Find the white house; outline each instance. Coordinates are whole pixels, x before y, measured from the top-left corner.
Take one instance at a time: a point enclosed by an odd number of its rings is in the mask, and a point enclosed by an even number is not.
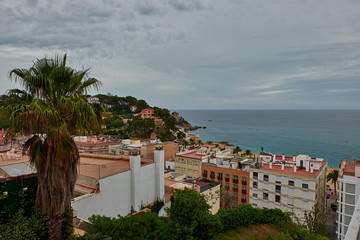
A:
[[[140,155],[136,153],[127,159],[125,157],[100,155],[93,157],[86,156],[81,158],[78,170],[79,174],[76,187],[78,195],[72,200],[71,204],[74,210],[74,215],[80,219],[86,221],[94,214],[104,215],[110,217],[115,217],[119,215],[125,216],[133,210],[138,211],[141,207],[154,202],[158,199],[163,201],[164,197],[164,150],[159,148],[154,151],[154,161],[148,162],[141,160]]]

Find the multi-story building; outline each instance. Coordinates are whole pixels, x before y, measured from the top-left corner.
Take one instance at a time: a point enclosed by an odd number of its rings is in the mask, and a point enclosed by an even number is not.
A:
[[[203,159],[205,159],[209,158],[209,155],[205,153],[201,153],[196,150],[192,150],[190,151],[186,151],[176,154],[175,161],[175,173],[179,175],[184,175],[188,177],[195,178],[200,178],[201,176],[201,164]]]
[[[315,203],[318,202],[320,211],[325,212],[326,176],[326,172],[327,162],[320,158],[312,158],[306,155],[300,155],[296,157],[277,156],[274,154],[268,154],[261,152],[259,159],[255,166],[250,167],[250,204],[257,207],[264,208],[277,208],[288,212],[293,213],[293,217],[302,221],[305,212],[311,211]]]
[[[110,146],[119,144],[122,141],[106,140],[98,140],[96,136],[78,136],[74,138],[74,139],[80,153],[101,154],[108,154],[109,152],[109,148]]]
[[[360,161],[351,162],[349,161],[343,160],[340,168],[338,180],[338,205],[337,236],[339,240],[348,239],[360,239],[360,230],[359,232],[360,223]]]
[[[214,163],[210,163],[202,162],[202,177],[205,178],[210,179],[221,182],[222,190],[222,207],[224,208],[237,206],[241,204],[249,204],[249,172],[239,166],[239,162],[229,162],[229,164],[224,164],[224,161],[221,159]],[[226,163],[229,161],[225,161]]]

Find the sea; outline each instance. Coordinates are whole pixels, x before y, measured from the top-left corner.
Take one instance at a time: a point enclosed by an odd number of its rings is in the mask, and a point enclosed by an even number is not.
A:
[[[175,110],[193,126],[207,127],[192,131],[192,133],[199,134],[202,141],[226,141],[235,146],[239,146],[243,150],[248,149],[255,153],[259,153],[262,146],[266,152],[272,152],[278,154],[285,154],[288,156],[304,154],[314,157],[325,158],[328,162],[328,166],[335,167],[339,167],[341,160],[345,158],[349,160],[360,159],[360,110]]]

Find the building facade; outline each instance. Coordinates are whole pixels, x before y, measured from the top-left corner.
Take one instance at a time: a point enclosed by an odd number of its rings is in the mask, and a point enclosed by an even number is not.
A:
[[[261,153],[258,164],[250,168],[250,204],[256,207],[265,208],[278,208],[284,211],[292,213],[293,218],[298,218],[302,223],[305,212],[311,211],[315,203],[318,202],[320,210],[325,213],[326,176],[327,162],[322,159],[316,158],[311,158],[306,155],[302,155],[290,157],[272,155]]]
[[[210,179],[221,182],[222,194],[222,207],[224,208],[237,206],[241,204],[249,204],[249,172],[244,171],[240,168],[236,167],[221,167],[216,164],[212,163],[202,163],[202,178]]]
[[[202,161],[203,159],[207,159],[209,156],[205,154],[198,153],[195,149],[191,151],[187,151],[176,154],[175,161],[175,173],[179,175],[184,175],[188,177],[195,178],[200,178],[201,176],[201,167]]]
[[[359,237],[360,209],[360,161],[351,162],[343,160],[340,168],[338,182],[338,208],[337,233],[337,237],[339,240],[348,239],[360,239],[358,238],[350,238],[350,235]],[[357,222],[352,224],[351,223],[352,221]]]

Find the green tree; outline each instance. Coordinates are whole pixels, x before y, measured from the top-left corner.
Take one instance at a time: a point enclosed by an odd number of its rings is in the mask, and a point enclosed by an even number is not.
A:
[[[319,204],[317,201],[310,212],[305,212],[304,217],[304,227],[309,230],[310,233],[319,234],[324,236],[328,235],[326,222],[322,211],[320,211]]]
[[[250,151],[252,150],[247,149],[245,152],[246,156],[250,156],[252,152]]]
[[[8,76],[23,86],[24,90],[17,89],[9,91],[9,98],[1,109],[2,116],[9,119],[9,126],[6,138],[10,138],[18,134],[27,135],[34,134],[25,144],[24,148],[29,151],[31,163],[35,165],[38,175],[38,185],[36,203],[43,211],[49,215],[49,239],[61,239],[61,227],[62,221],[61,216],[71,199],[77,177],[77,166],[79,159],[79,153],[72,136],[88,134],[94,131],[101,131],[101,114],[88,103],[84,96],[91,87],[97,89],[101,86],[101,82],[94,78],[87,78],[88,70],[77,71],[66,65],[66,53],[62,58],[58,56],[52,59],[46,58],[36,60],[30,69],[13,69]]]
[[[192,189],[185,188],[184,190],[176,190],[174,196],[172,197],[170,209],[169,207],[166,212],[170,215],[171,219],[171,227],[174,239],[214,239],[218,233],[222,231],[222,224],[218,216],[210,214],[210,208],[209,204],[207,204],[204,196]]]
[[[327,177],[327,181],[331,181],[334,185],[335,195],[336,197],[336,184],[338,179],[339,171],[335,169],[334,169],[329,173],[328,173]]]
[[[233,151],[234,154],[237,154],[243,150],[238,146],[237,145]]]
[[[123,120],[118,118],[119,119],[116,119],[110,123],[110,127],[113,128],[118,128],[124,126],[124,124]]]

